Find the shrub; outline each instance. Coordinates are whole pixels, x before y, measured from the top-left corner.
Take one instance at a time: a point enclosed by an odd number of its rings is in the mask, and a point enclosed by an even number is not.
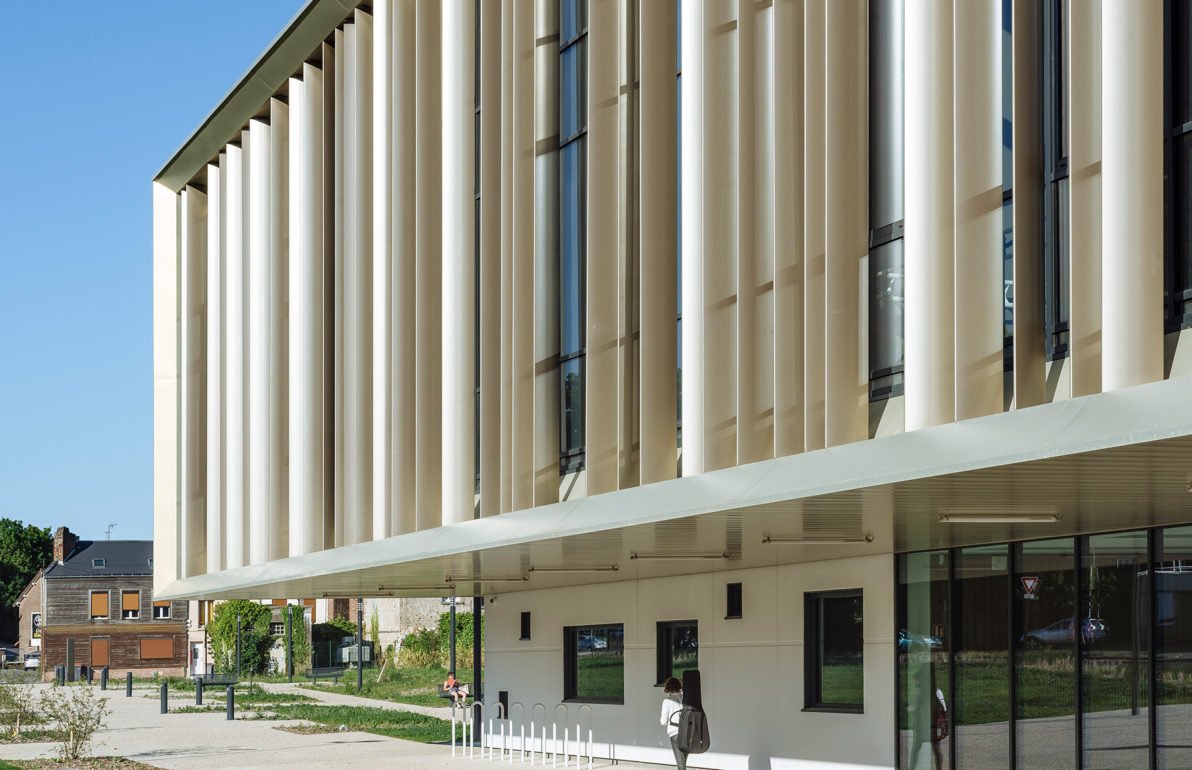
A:
[[[66,763],[82,758],[89,751],[94,734],[104,726],[108,712],[107,701],[95,695],[93,687],[83,687],[52,688],[44,693],[41,700],[41,708],[47,719],[53,723],[61,734],[62,741],[58,749],[59,758]]]
[[[0,722],[9,730],[14,738],[19,738],[22,725],[38,719],[38,700],[33,686],[15,684],[0,686]]]
[[[271,607],[244,600],[231,600],[216,605],[213,617],[207,627],[217,670],[223,672],[236,671],[236,650],[237,616],[240,620],[240,665],[242,673],[262,673],[270,661],[269,651],[275,640],[269,629],[272,612]]]
[[[405,636],[398,653],[398,662],[402,667],[411,668],[428,668],[440,666],[440,643],[439,630],[435,629],[419,629]]]
[[[292,645],[291,651],[295,673],[309,669],[311,654],[311,645],[307,632],[305,608],[300,605],[289,605],[287,609],[291,631]]]
[[[473,642],[472,612],[456,612],[456,660],[457,676],[460,670],[470,670],[473,666],[472,654]],[[440,615],[438,627],[439,641],[439,652],[438,664],[447,668],[450,664],[450,612],[445,612]],[[483,645],[483,615],[481,615],[481,645]],[[483,646],[482,648],[482,663],[483,661]]]

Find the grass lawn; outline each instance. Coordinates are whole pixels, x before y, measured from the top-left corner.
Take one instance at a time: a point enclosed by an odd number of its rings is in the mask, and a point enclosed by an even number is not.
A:
[[[439,668],[388,668],[378,683],[376,670],[364,669],[364,690],[357,692],[355,672],[350,671],[336,684],[303,685],[326,691],[415,705],[435,707],[449,707],[450,700],[438,697],[439,687],[446,678],[446,670]],[[461,678],[467,683],[470,677],[467,671]]]
[[[413,713],[368,707],[294,704],[278,706],[269,710],[273,719],[299,719],[314,722],[332,729],[344,724],[348,729],[424,743],[444,742],[450,740],[450,721]]]

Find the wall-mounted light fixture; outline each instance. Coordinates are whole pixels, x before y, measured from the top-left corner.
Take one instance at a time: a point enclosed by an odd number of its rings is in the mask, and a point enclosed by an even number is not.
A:
[[[528,573],[590,573],[615,572],[619,570],[619,565],[613,564],[608,565],[580,566],[532,566],[528,568]]]
[[[468,583],[505,583],[526,582],[529,578],[525,576],[449,576],[444,581],[449,584]]]
[[[861,544],[874,542],[874,537],[870,532],[860,536],[853,537],[807,536],[785,537],[764,536],[762,540],[762,544],[826,545]]]
[[[1055,523],[1061,520],[1061,516],[1053,513],[1037,513],[975,514],[941,513],[938,517],[939,523],[956,524],[1026,524]]]
[[[732,556],[729,552],[713,553],[666,554],[664,553],[637,553],[635,552],[630,555],[630,560],[668,560],[672,561],[687,560],[729,560]]]

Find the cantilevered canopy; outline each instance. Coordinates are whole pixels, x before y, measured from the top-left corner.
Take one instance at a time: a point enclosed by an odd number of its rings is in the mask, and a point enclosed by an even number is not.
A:
[[[1192,387],[1187,379],[1176,379],[763,462],[178,581],[168,586],[159,598],[491,595],[521,590],[803,562],[867,554],[1131,528],[1192,520]],[[943,523],[940,516],[985,519],[986,523]],[[767,539],[820,538],[805,544],[762,542]],[[1035,522],[1009,521],[1006,517],[1043,519]]]

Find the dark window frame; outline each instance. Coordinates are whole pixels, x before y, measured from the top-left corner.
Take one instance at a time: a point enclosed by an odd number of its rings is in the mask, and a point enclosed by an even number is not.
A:
[[[823,627],[823,604],[825,600],[863,598],[863,588],[844,589],[808,592],[804,593],[804,712],[825,712],[845,714],[864,714],[864,695],[860,704],[825,703],[822,699],[822,663],[820,650]],[[864,665],[862,661],[862,681],[864,681]]]
[[[586,0],[559,0],[560,20],[564,15],[563,6],[574,2],[576,26],[575,35],[564,39],[560,32],[559,51],[559,171],[559,209],[560,227],[565,216],[565,184],[563,156],[567,147],[577,144],[577,209],[576,213],[578,305],[575,309],[578,319],[578,346],[573,350],[562,350],[563,330],[568,309],[564,303],[565,291],[562,263],[565,258],[560,233],[559,306],[560,348],[558,359],[560,401],[559,406],[560,476],[585,468],[586,436],[584,425],[586,417],[586,298],[587,170],[586,139],[588,127],[586,98],[588,89],[588,4]],[[568,135],[563,133],[563,115],[564,93],[570,85],[562,75],[562,60],[572,49],[576,50],[578,91],[575,95],[578,117],[576,130]],[[567,383],[564,374],[565,365],[577,361],[579,383],[577,408],[580,414],[580,440],[577,446],[569,445],[567,431]]]
[[[1192,243],[1188,244],[1189,254],[1178,254],[1177,223],[1177,216],[1188,217],[1192,215],[1180,210],[1175,199],[1178,170],[1175,161],[1175,144],[1192,131],[1192,121],[1179,122],[1175,107],[1176,85],[1175,81],[1176,63],[1173,53],[1177,45],[1175,33],[1178,28],[1174,21],[1172,0],[1165,0],[1164,7],[1164,222],[1164,332],[1171,333],[1192,327],[1192,285],[1180,286],[1180,273],[1186,271],[1185,263],[1192,260]],[[1191,39],[1178,41],[1179,50],[1187,50],[1192,43]],[[1182,180],[1183,186],[1192,185],[1192,179]],[[1184,85],[1192,88],[1192,82]]]
[[[694,628],[696,636],[696,653],[698,662],[699,636],[698,620],[690,619],[688,620],[660,621],[656,622],[656,686],[661,686],[674,673],[673,644],[675,630],[681,628]]]
[[[564,642],[563,647],[564,669],[562,703],[585,703],[615,705],[623,705],[625,701],[625,672],[623,664],[622,687],[622,697],[604,697],[582,696],[578,695],[578,631],[583,630],[619,630],[624,638],[624,623],[599,623],[563,627]]]
[[[532,620],[530,611],[521,611],[520,618],[519,641],[527,641],[531,640]]]
[[[1044,78],[1043,84],[1044,228],[1044,258],[1043,262],[1045,345],[1046,360],[1055,361],[1069,356],[1070,288],[1064,277],[1070,274],[1070,238],[1063,233],[1070,227],[1070,186],[1068,216],[1060,217],[1060,197],[1069,180],[1069,157],[1063,153],[1067,117],[1065,108],[1069,83],[1065,82],[1064,62],[1067,52],[1064,47],[1067,22],[1063,12],[1066,0],[1044,0],[1042,53]],[[1060,247],[1061,242],[1068,242],[1069,253],[1064,254]]]
[[[743,619],[743,582],[726,583],[726,609],[725,620]]]
[[[480,413],[481,389],[480,369],[481,361],[480,337],[481,291],[480,279],[481,257],[481,186],[480,181],[481,151],[481,100],[480,77],[481,39],[481,0],[474,0],[474,210],[474,279],[473,283],[474,319],[473,325],[474,367],[474,493],[478,495],[481,490],[481,417]]]

